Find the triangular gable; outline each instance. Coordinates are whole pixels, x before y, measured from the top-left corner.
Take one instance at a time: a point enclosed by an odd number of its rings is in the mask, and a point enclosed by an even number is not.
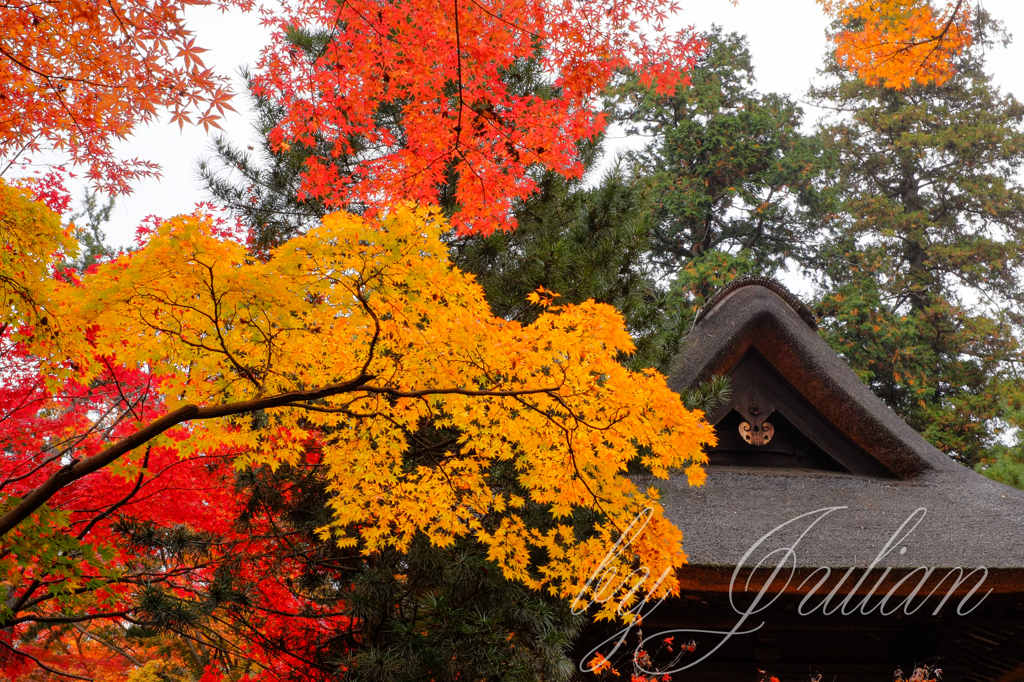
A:
[[[831,423],[773,368],[757,350],[752,348],[729,372],[731,391],[730,400],[713,411],[706,419],[716,427],[718,445],[708,451],[710,464],[833,471],[880,477],[898,478],[889,468],[867,453]]]
[[[760,466],[830,470],[867,476],[909,479],[958,466],[922,438],[877,398],[817,333],[810,311],[793,295],[771,279],[753,278],[737,281],[715,296],[699,314],[693,329],[684,340],[669,382],[676,391],[686,391],[718,375],[730,375],[732,388],[731,400],[707,416],[716,427],[721,444],[708,453],[712,464]]]

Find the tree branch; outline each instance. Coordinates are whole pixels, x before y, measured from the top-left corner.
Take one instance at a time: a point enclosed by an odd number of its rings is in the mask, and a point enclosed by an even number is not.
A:
[[[1,639],[0,643],[9,650],[14,653],[29,659],[36,663],[40,668],[56,675],[73,679],[84,680],[88,682],[93,682],[93,678],[86,677],[73,674],[58,670],[44,663],[34,656],[23,651],[17,649]]]

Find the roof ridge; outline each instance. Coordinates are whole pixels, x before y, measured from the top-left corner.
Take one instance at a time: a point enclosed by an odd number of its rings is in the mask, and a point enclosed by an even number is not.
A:
[[[817,321],[809,308],[794,294],[775,279],[762,276],[752,276],[748,275],[734,280],[716,291],[703,307],[699,309],[694,320],[694,325],[700,322],[703,317],[717,306],[727,295],[740,288],[751,286],[760,286],[774,293],[784,300],[804,321],[812,329],[817,329]]]

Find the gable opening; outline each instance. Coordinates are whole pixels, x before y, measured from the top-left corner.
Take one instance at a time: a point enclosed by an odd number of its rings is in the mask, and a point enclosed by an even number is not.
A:
[[[708,421],[715,425],[719,443],[707,452],[710,465],[846,473],[874,477],[897,478],[893,472],[861,448],[830,422],[797,390],[784,379],[758,351],[750,349],[730,372],[731,399],[708,414]]]

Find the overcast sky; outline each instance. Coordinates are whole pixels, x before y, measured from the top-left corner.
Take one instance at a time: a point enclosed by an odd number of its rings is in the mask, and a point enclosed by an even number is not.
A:
[[[814,78],[826,48],[825,37],[826,20],[814,0],[741,0],[735,5],[729,0],[683,0],[677,25],[691,25],[704,30],[714,23],[748,36],[759,89],[764,92],[784,92],[799,100]],[[164,217],[191,210],[196,203],[206,199],[195,176],[198,158],[209,154],[210,137],[199,128],[185,128],[183,132],[162,122],[140,131],[123,145],[123,155],[150,159],[162,165],[163,178],[139,183],[133,195],[120,198],[106,233],[115,244],[128,244],[141,218],[153,214]],[[207,48],[205,63],[223,73],[236,74],[242,66],[254,64],[269,34],[259,26],[257,15],[224,14],[209,8],[193,8],[186,14],[197,35],[197,43]],[[1024,0],[984,0],[984,6],[994,16],[1004,22],[1009,30],[1021,34],[1021,43],[993,50],[987,62],[997,85],[1024,98]],[[223,123],[226,133],[240,143],[250,139],[250,130],[244,96],[240,94],[233,103],[240,113],[230,114]],[[617,136],[608,142],[611,149],[627,146],[632,142]],[[77,204],[82,188],[74,188]],[[241,93],[241,84],[236,75],[237,90]],[[811,118],[816,113],[805,106]]]

